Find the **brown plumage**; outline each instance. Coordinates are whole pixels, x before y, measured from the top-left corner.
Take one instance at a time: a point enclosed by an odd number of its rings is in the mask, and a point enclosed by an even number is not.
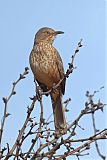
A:
[[[54,31],[54,30],[50,28],[49,28],[46,27],[42,28],[37,32],[35,36],[33,49],[32,49],[29,60],[30,60],[30,65],[35,78],[43,91],[47,91],[60,81],[60,79],[64,78],[64,72],[63,63],[61,58],[58,52],[52,45],[53,41],[57,34],[61,34],[64,32],[58,31]],[[50,94],[51,97],[53,110],[55,127],[56,130],[60,130],[64,129],[66,125],[63,108],[62,103],[62,94],[64,94],[65,90],[65,80],[63,80],[63,81],[59,87]]]

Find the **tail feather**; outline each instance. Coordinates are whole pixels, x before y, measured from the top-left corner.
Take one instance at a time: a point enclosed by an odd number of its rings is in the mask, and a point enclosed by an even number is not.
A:
[[[62,102],[62,96],[59,94],[55,94],[54,92],[51,96],[52,102],[53,111],[54,115],[54,119],[55,129],[57,130],[61,130],[65,128],[66,124],[64,113]]]

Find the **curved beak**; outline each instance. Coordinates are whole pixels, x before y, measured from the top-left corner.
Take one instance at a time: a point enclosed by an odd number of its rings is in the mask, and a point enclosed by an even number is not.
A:
[[[57,31],[55,32],[56,36],[58,34],[64,34],[64,32],[62,31]]]

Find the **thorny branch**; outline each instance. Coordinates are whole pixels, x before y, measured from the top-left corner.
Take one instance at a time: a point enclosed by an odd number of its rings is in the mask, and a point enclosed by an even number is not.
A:
[[[99,110],[103,111],[104,107],[106,106],[103,102],[99,101],[98,102],[94,102],[93,98],[98,91],[96,91],[92,94],[90,94],[88,90],[86,93],[87,101],[85,102],[84,109],[82,109],[80,113],[77,117],[73,122],[67,124],[67,133],[66,135],[60,134],[62,135],[57,135],[55,131],[50,124],[54,121],[50,120],[51,116],[48,117],[50,118],[44,119],[43,113],[43,107],[42,96],[54,91],[60,84],[63,80],[69,77],[69,76],[73,71],[76,67],[74,67],[74,61],[77,54],[79,50],[82,46],[81,41],[82,43],[82,39],[81,39],[76,48],[72,57],[71,58],[71,62],[67,64],[69,65],[69,66],[65,74],[64,79],[61,79],[57,85],[52,87],[52,89],[47,92],[42,92],[38,86],[36,86],[36,94],[33,98],[29,98],[32,100],[31,104],[27,109],[27,114],[24,122],[22,126],[12,147],[7,143],[7,146],[3,148],[1,145],[0,152],[0,159],[8,160],[11,156],[15,160],[21,159],[26,160],[30,159],[31,160],[41,160],[45,158],[49,159],[50,160],[64,160],[69,156],[75,156],[80,160],[79,156],[85,156],[90,154],[88,153],[84,153],[84,151],[86,151],[90,149],[90,147],[91,143],[95,142],[96,148],[99,155],[103,160],[106,158],[102,155],[99,148],[97,141],[107,139],[107,129],[100,130],[96,131],[95,118],[95,113]],[[92,115],[93,123],[94,134],[88,137],[80,137],[77,139],[76,135],[78,127],[84,131],[83,127],[80,124],[80,119],[83,118],[88,115]],[[4,113],[1,125],[0,134],[0,144],[1,144],[5,120],[10,114],[7,112],[8,104],[8,103],[12,96],[16,94],[15,88],[18,82],[24,78],[27,73],[28,75],[28,68],[25,68],[25,70],[23,74],[21,74],[17,81],[13,83],[13,87],[11,92],[9,96],[7,98],[3,97],[3,101],[5,105],[4,109]],[[35,118],[32,118],[31,115],[35,106],[36,101],[39,101],[40,105],[40,107],[39,122],[35,121]],[[28,149],[24,152],[23,145],[24,144],[26,144],[26,140],[30,137],[31,144],[30,142]],[[71,100],[69,97],[64,103],[65,108],[65,112],[70,112],[67,108],[68,105]],[[62,155],[58,154],[58,152],[62,147],[65,151]]]

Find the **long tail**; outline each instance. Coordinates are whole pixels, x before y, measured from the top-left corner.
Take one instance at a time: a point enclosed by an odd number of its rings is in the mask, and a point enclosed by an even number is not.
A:
[[[66,124],[64,113],[62,102],[62,96],[60,92],[59,91],[55,91],[57,92],[51,94],[52,105],[53,109],[54,118],[55,130],[63,130],[65,128]]]

